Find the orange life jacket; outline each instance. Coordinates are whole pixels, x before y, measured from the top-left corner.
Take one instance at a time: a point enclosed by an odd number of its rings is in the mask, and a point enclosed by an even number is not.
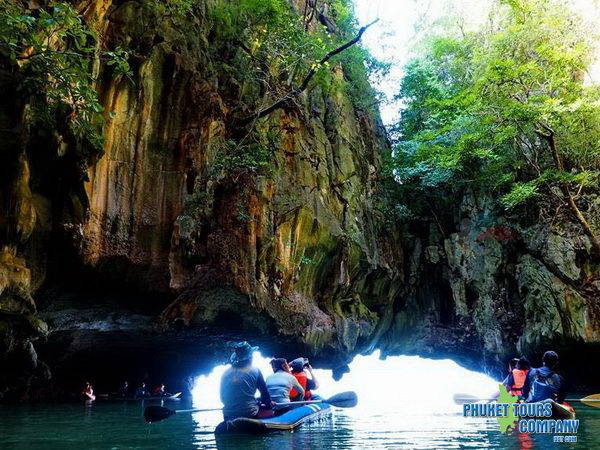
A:
[[[529,370],[512,369],[512,373],[514,382],[509,391],[512,395],[516,395],[518,396],[522,395],[522,389],[524,385]]]
[[[311,396],[311,392],[307,389],[307,384],[308,378],[305,372],[301,371],[303,372],[294,373],[293,371],[292,375],[297,379],[299,383],[305,391],[304,398],[304,400],[310,400]],[[293,388],[290,392],[290,399],[293,399],[299,395],[299,393],[294,389]]]

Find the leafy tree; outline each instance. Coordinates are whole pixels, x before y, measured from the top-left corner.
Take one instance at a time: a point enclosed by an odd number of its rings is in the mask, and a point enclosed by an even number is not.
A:
[[[270,175],[272,171],[272,163],[274,151],[277,147],[277,139],[269,133],[262,142],[258,137],[254,136],[241,143],[230,140],[223,141],[219,152],[221,156],[214,164],[212,168],[214,177],[223,174],[230,178],[233,182],[237,183],[240,178],[245,175]]]
[[[293,104],[297,96],[314,80],[327,88],[334,84],[330,69],[336,61],[330,59],[338,56],[348,81],[345,85],[356,105],[367,111],[374,111],[373,104],[369,104],[363,98],[373,93],[368,83],[368,72],[382,71],[386,67],[379,64],[363,49],[356,45],[366,28],[360,29],[354,21],[350,0],[336,0],[332,12],[340,26],[333,31],[316,23],[307,33],[312,14],[299,17],[286,0],[240,0],[232,2],[224,2],[214,5],[211,10],[211,20],[214,24],[215,50],[221,56],[231,54],[230,48],[232,44],[243,51],[222,62],[235,65],[235,75],[247,84],[243,90],[246,117],[239,123],[243,125],[269,114],[274,110]]]
[[[336,23],[335,29],[319,24],[315,18],[324,14],[315,12],[318,2],[306,1],[304,14],[300,16],[287,0],[234,0],[214,3],[208,10],[208,22],[213,24],[210,35],[213,58],[217,65],[220,76],[233,78],[238,86],[237,92],[224,92],[229,104],[234,106],[231,137],[220,148],[220,158],[214,169],[220,173],[226,173],[236,182],[241,175],[271,175],[272,158],[275,148],[269,136],[261,138],[256,131],[259,120],[280,109],[303,109],[298,99],[302,93],[319,84],[325,94],[338,89],[345,89],[356,108],[368,112],[375,112],[374,92],[368,82],[369,74],[387,69],[357,44],[369,25],[359,28],[354,18],[351,0],[335,0],[329,12]],[[332,74],[339,66],[343,69],[344,81]]]
[[[68,2],[50,1],[45,7],[29,7],[26,2],[14,1],[0,2],[0,60],[3,70],[18,80],[16,87],[27,106],[25,121],[56,127],[56,117],[64,117],[76,138],[85,139],[97,148],[101,147],[102,109],[93,86],[94,78],[92,67],[97,56],[114,68],[115,77],[130,75],[125,50],[118,48],[97,55],[97,41],[95,33],[87,27],[77,11]]]
[[[395,155],[397,177],[406,186],[425,191],[439,188],[455,192],[470,186],[500,194],[500,204],[509,210],[540,196],[547,198],[557,194],[561,203],[567,206],[590,239],[596,254],[600,256],[600,242],[578,204],[581,200],[574,192],[585,193],[597,189],[600,164],[600,88],[583,82],[586,70],[593,61],[594,49],[593,32],[560,0],[511,0],[497,4],[498,22],[476,33],[434,38],[426,53],[408,64],[399,96],[406,104],[398,129],[400,136]]]

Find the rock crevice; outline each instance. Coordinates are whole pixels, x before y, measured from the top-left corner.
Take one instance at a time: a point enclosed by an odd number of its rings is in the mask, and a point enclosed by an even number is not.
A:
[[[19,116],[24,108],[8,77],[0,77],[1,238],[0,243],[0,363],[11,369],[0,374],[0,391],[8,398],[26,398],[31,380],[41,387],[52,371],[55,384],[77,383],[93,374],[118,382],[102,365],[117,362],[124,372],[143,378],[153,372],[179,380],[222,359],[228,339],[248,339],[259,343],[269,351],[304,353],[319,365],[343,371],[354,354],[381,348],[385,354],[414,354],[455,359],[467,366],[499,375],[509,357],[522,353],[532,356],[546,345],[597,353],[600,317],[598,268],[588,262],[589,242],[569,219],[553,224],[513,225],[473,194],[457,200],[455,217],[425,225],[411,222],[393,223],[381,212],[383,160],[392,151],[379,117],[358,107],[349,92],[356,80],[349,80],[339,62],[332,62],[330,85],[313,84],[291,104],[254,123],[251,132],[237,128],[239,116],[247,116],[249,107],[243,100],[261,91],[235,72],[235,61],[247,51],[237,44],[215,49],[215,26],[208,9],[227,0],[199,1],[188,29],[146,29],[141,2],[81,1],[79,10],[104,47],[126,46],[132,50],[133,79],[116,79],[111,69],[98,61],[96,89],[106,117],[103,152],[93,155],[82,151],[64,130],[37,130],[22,148]],[[11,72],[2,65],[0,76]]]

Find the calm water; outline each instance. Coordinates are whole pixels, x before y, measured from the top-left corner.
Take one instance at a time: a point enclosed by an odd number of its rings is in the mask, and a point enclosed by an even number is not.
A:
[[[341,449],[388,448],[411,449],[492,448],[587,449],[600,448],[600,410],[581,406],[576,407],[581,424],[577,444],[554,444],[551,436],[537,436],[530,440],[514,435],[500,435],[495,421],[462,418],[459,407],[454,407],[454,411],[436,412],[434,405],[419,405],[417,414],[410,414],[411,404],[388,405],[382,413],[367,409],[337,410],[331,419],[302,427],[292,433],[281,432],[259,437],[230,437],[216,439],[212,432],[221,417],[218,413],[179,414],[163,422],[150,425],[144,423],[142,416],[143,407],[142,403],[106,403],[88,407],[82,404],[0,406],[0,449],[192,449]],[[191,406],[183,403],[176,408]]]

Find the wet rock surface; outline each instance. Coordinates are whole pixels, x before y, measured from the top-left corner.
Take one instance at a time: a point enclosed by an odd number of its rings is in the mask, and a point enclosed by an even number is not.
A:
[[[390,353],[408,353],[454,358],[471,369],[484,370],[498,377],[503,376],[506,362],[515,355],[525,355],[536,365],[541,364],[541,354],[552,347],[561,355],[561,369],[574,385],[597,385],[593,375],[598,369],[598,341],[600,294],[594,282],[598,276],[598,267],[589,256],[589,243],[569,220],[552,225],[543,223],[524,225],[490,211],[485,200],[475,201],[473,195],[467,195],[457,211],[454,222],[444,224],[455,231],[444,236],[433,227],[426,233],[417,233],[407,227],[403,236],[408,260],[405,264],[407,284],[405,298],[397,302],[392,324],[380,345]]]
[[[239,105],[243,82],[230,73],[219,73],[210,51],[211,27],[200,14],[192,31],[178,36],[178,46],[159,39],[149,40],[136,64],[133,82],[114,79],[107,67],[101,67],[97,87],[103,107],[115,113],[106,123],[104,151],[95,158],[79,159],[46,135],[21,154],[12,132],[2,139],[2,235],[0,243],[0,364],[0,390],[8,399],[55,396],[74,389],[89,377],[108,391],[125,377],[138,380],[150,377],[185,387],[185,379],[227,359],[227,341],[245,339],[259,344],[269,353],[290,357],[305,354],[318,365],[342,372],[354,354],[381,348],[385,354],[413,354],[454,359],[471,368],[499,375],[508,359],[523,352],[532,359],[551,344],[565,355],[565,367],[584,356],[585,371],[570,371],[573,379],[592,385],[598,381],[585,378],[597,369],[600,328],[600,286],[598,268],[589,258],[589,241],[568,218],[551,223],[518,224],[505,219],[474,194],[457,199],[453,220],[428,227],[411,223],[390,224],[378,207],[383,159],[391,150],[380,120],[355,107],[345,89],[325,90],[317,84],[300,96],[296,107],[275,112],[256,126],[261,139],[277,135],[269,174],[228,174],[219,169],[224,145],[236,133],[233,113]],[[135,42],[143,34],[137,2],[81,2],[85,16],[106,45]],[[1,115],[7,129],[15,129],[13,112]],[[594,202],[589,217],[600,218],[600,204]],[[344,87],[350,82],[336,69],[337,82]]]

